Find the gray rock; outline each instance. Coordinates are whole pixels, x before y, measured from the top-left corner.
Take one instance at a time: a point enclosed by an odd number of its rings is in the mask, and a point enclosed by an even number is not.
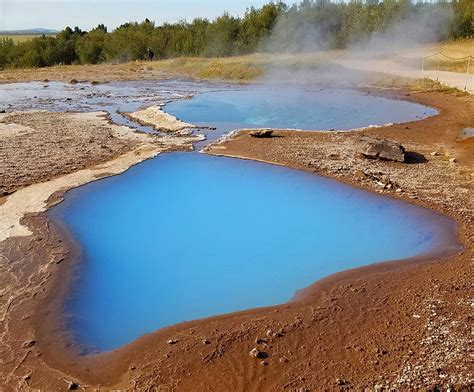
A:
[[[271,138],[273,134],[273,130],[257,130],[249,132],[250,136],[258,138]]]
[[[390,140],[366,136],[361,136],[358,141],[359,142],[358,151],[360,153],[367,158],[403,162],[405,161],[405,149],[400,143]]]
[[[25,341],[22,345],[23,348],[29,348],[35,345],[36,343],[36,341],[34,340],[27,340],[29,341]]]

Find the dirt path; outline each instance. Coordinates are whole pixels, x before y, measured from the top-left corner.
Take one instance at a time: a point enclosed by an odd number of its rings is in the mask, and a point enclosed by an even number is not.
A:
[[[419,69],[410,68],[393,59],[369,59],[365,60],[349,59],[343,56],[342,60],[334,60],[339,64],[358,71],[375,72],[410,78],[414,79],[421,78],[428,78],[441,83],[447,86],[456,88],[462,91],[467,91],[474,94],[474,74],[470,74],[444,71],[422,69],[422,62],[420,61]]]

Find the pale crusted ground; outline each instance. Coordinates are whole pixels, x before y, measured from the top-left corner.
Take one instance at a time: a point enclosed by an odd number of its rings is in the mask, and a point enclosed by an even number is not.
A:
[[[196,128],[196,126],[192,124],[184,122],[169,114],[163,111],[161,107],[157,106],[150,106],[148,108],[134,112],[125,114],[130,118],[138,122],[143,125],[149,125],[153,127],[158,131],[169,132],[177,132],[184,131],[188,134],[190,129]]]
[[[137,146],[139,138],[132,133],[130,129],[108,124],[103,113],[76,114],[72,113],[20,112],[0,115],[0,127],[10,130],[10,136],[3,137],[0,144],[0,193],[10,193],[22,187],[47,180],[59,175],[83,169],[91,164],[104,162]]]
[[[28,229],[19,223],[26,213],[37,213],[45,210],[48,198],[56,192],[81,185],[108,174],[116,174],[141,161],[171,148],[191,148],[191,142],[200,139],[194,136],[178,137],[169,136],[161,138],[157,136],[135,132],[130,128],[109,123],[104,112],[78,113],[21,112],[12,114],[3,114],[0,118],[1,129],[9,129],[2,136],[0,147],[0,190],[4,196],[10,194],[0,205],[0,242],[11,236],[20,236],[32,234]]]

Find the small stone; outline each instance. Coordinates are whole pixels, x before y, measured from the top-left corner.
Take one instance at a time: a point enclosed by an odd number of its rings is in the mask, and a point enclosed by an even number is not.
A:
[[[255,344],[257,345],[266,343],[267,342],[263,339],[257,337],[255,340]]]
[[[179,341],[175,339],[169,339],[167,342],[167,344],[173,345],[177,343]]]
[[[209,339],[206,338],[202,340],[203,344],[207,345],[211,343]]]
[[[266,358],[267,354],[261,351],[256,348],[253,348],[249,353],[250,356],[252,357],[261,359],[262,358]]]
[[[260,365],[265,366],[269,365],[268,364],[268,362],[266,361],[262,361],[261,360]]]
[[[70,82],[70,84],[75,84],[79,83],[77,79],[71,79]]]
[[[27,340],[29,341],[25,341],[22,345],[23,348],[29,348],[34,346],[36,342],[35,340]]]
[[[438,156],[439,153],[437,151],[433,151],[433,153],[432,151],[430,155],[433,157]]]
[[[336,385],[341,386],[347,385],[348,383],[348,381],[344,379],[337,378],[336,381]]]
[[[451,163],[456,163],[457,162],[456,158],[450,158],[449,161]]]
[[[79,387],[80,386],[76,383],[71,381],[69,382],[68,383],[68,390],[77,390]]]
[[[289,359],[288,358],[283,356],[283,358],[282,356],[279,360],[280,363],[285,363],[289,362]]]

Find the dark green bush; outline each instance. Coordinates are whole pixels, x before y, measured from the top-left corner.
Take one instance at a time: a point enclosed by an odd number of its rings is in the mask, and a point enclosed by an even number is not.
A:
[[[41,67],[59,64],[94,64],[102,62],[122,62],[145,59],[148,47],[152,49],[156,58],[168,58],[182,56],[228,56],[252,53],[256,51],[296,52],[323,49],[344,48],[355,43],[374,38],[374,33],[390,31],[396,26],[410,20],[431,26],[440,40],[474,36],[474,0],[443,0],[427,2],[413,2],[409,0],[353,0],[349,2],[335,2],[328,0],[304,0],[289,7],[283,2],[272,2],[258,9],[251,7],[241,19],[225,14],[212,21],[199,18],[189,23],[185,21],[157,26],[147,19],[141,23],[126,23],[109,33],[103,24],[87,33],[79,29],[67,27],[55,37],[41,36],[28,41],[15,44],[11,39],[0,39],[0,68]],[[448,16],[441,30],[436,24],[436,20],[444,15]],[[421,36],[417,33],[408,33],[408,39]]]

